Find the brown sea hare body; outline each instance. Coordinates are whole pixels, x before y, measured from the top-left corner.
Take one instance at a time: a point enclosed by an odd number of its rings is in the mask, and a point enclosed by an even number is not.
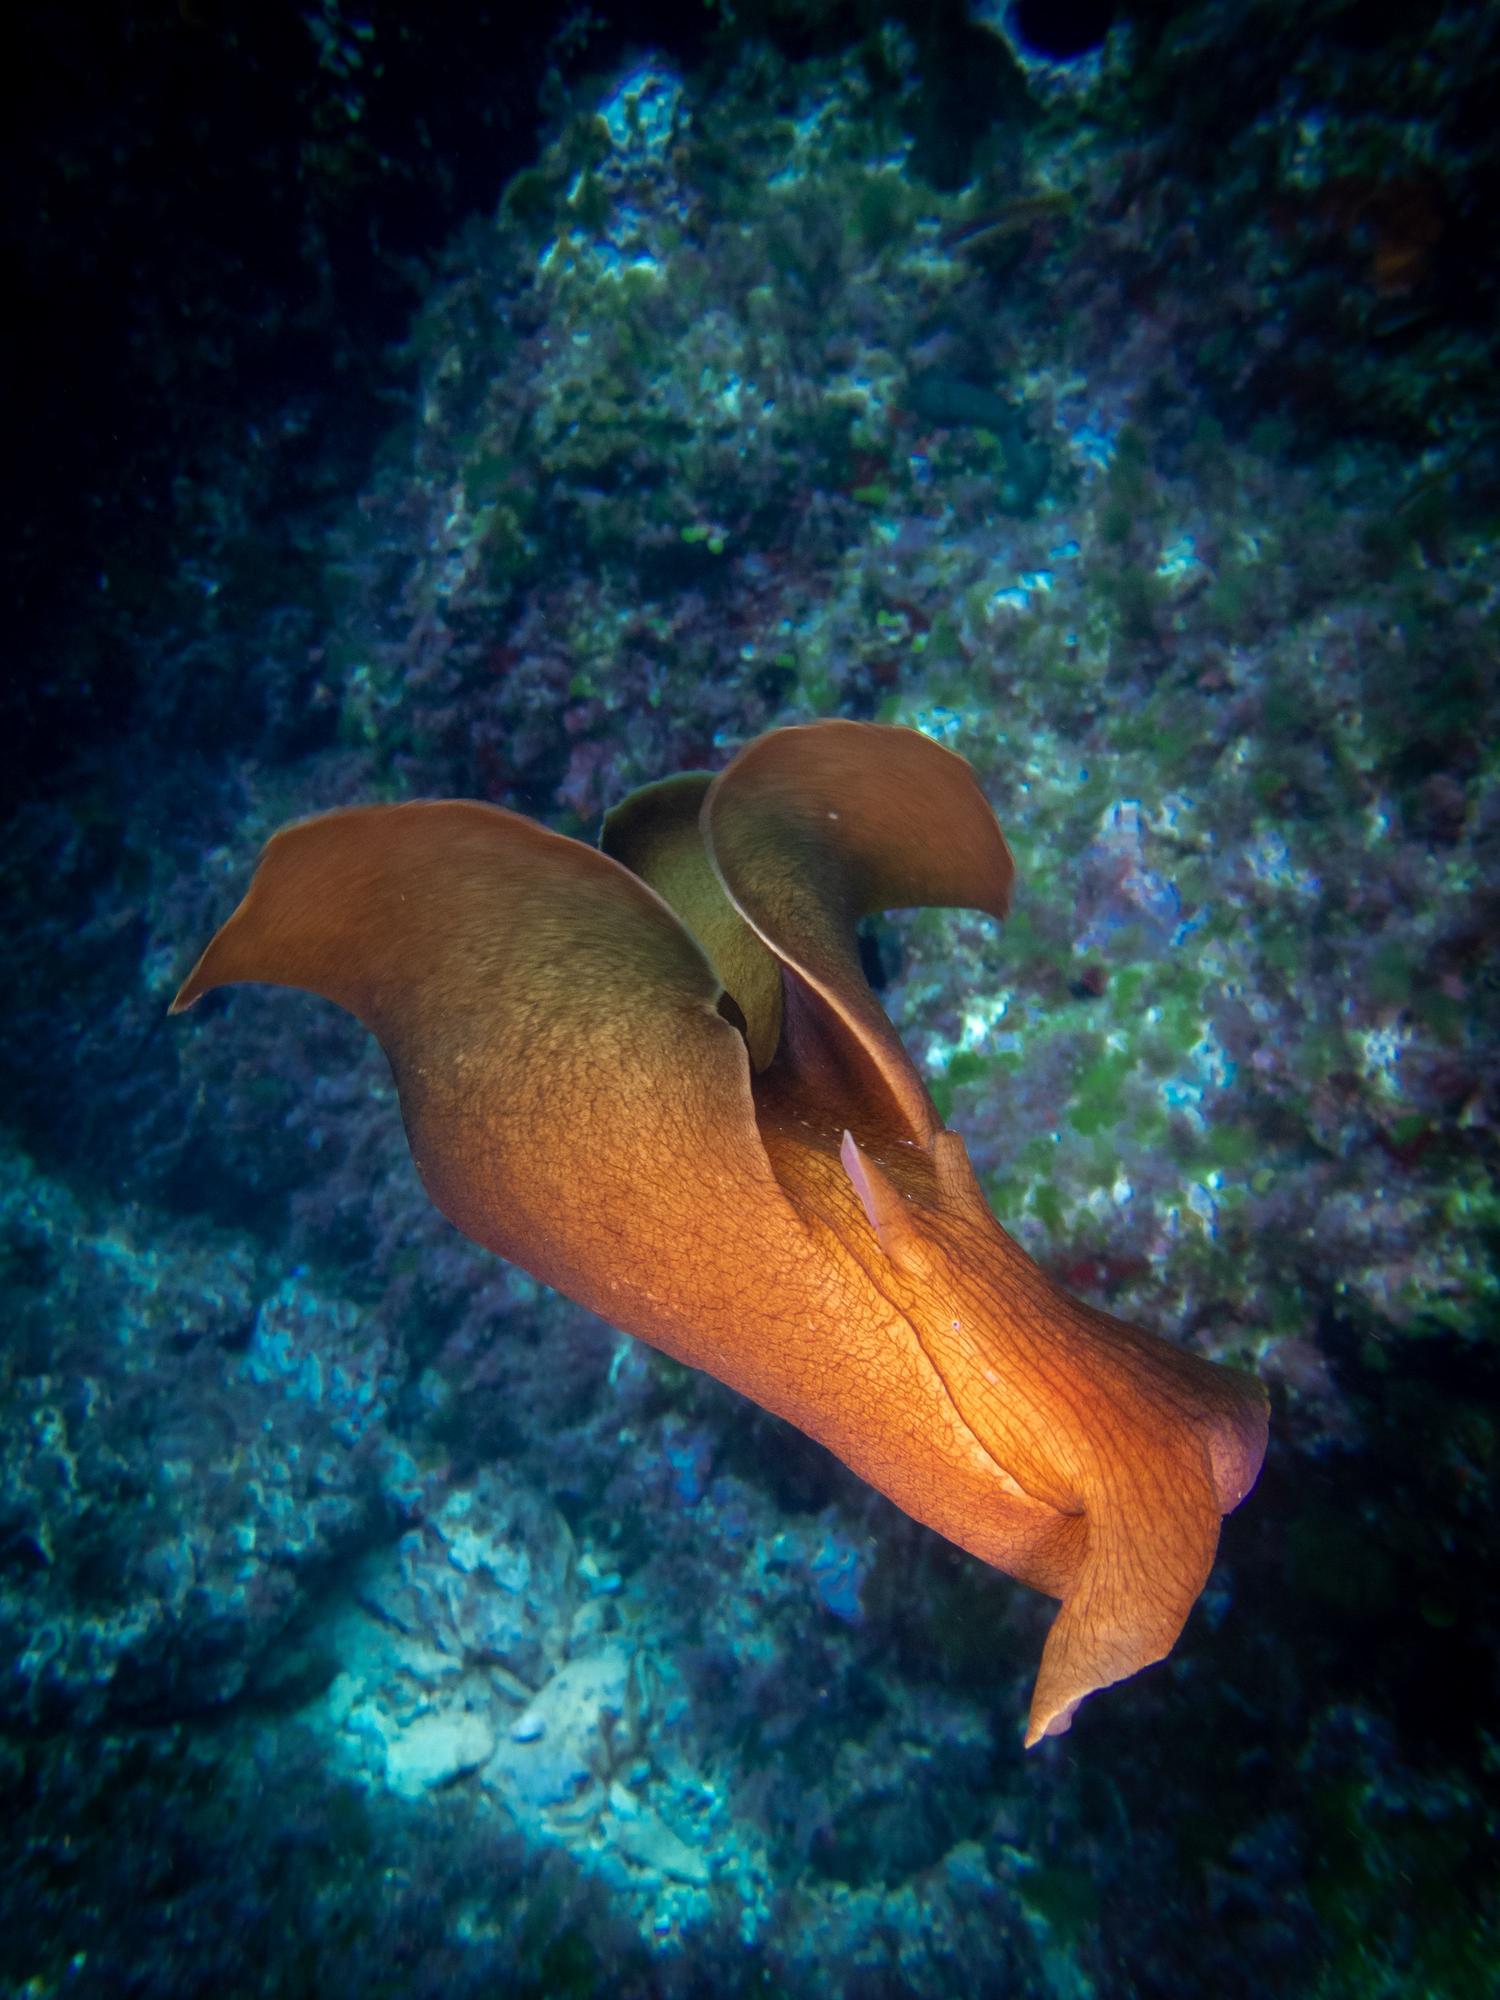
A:
[[[599,852],[504,810],[471,802],[423,802],[340,811],[284,828],[267,846],[248,892],[180,989],[174,1012],[215,986],[245,979],[312,989],[349,1009],[376,1033],[392,1064],[413,1154],[431,1198],[462,1231],[628,1331],[731,1385],[819,1440],[908,1512],[982,1559],[1063,1601],[1043,1652],[1026,1742],[1064,1730],[1081,1699],[1166,1655],[1210,1572],[1220,1521],[1254,1483],[1266,1442],[1266,1403],[1259,1384],[1080,1303],[1054,1284],[999,1226],[859,968],[856,923],[877,909],[935,903],[1005,914],[1014,870],[1004,840],[967,764],[918,733],[836,720],[772,733],[748,745],[716,779],[696,773],[642,789],[607,818]]]

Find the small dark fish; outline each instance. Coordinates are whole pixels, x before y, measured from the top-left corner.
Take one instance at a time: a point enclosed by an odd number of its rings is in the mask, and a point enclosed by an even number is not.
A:
[[[1075,205],[1072,195],[1061,191],[1051,190],[1015,198],[997,208],[954,227],[943,237],[944,247],[955,253],[969,254],[982,251],[997,243],[1007,241],[1039,224],[1061,220],[1071,215]]]

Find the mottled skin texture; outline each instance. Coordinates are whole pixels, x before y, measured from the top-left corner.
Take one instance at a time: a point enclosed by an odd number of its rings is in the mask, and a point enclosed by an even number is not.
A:
[[[339,812],[283,829],[268,846],[244,902],[214,938],[173,1004],[239,979],[307,987],[345,1006],[373,1029],[391,1059],[414,1157],[433,1201],[469,1236],[679,1360],[703,1369],[804,1429],[921,1522],[1063,1603],[1043,1655],[1026,1741],[1065,1729],[1080,1699],[1167,1654],[1211,1569],[1221,1517],[1249,1491],[1264,1451],[1267,1409],[1259,1385],[1081,1304],[1052,1283],[998,1225],[860,970],[854,926],[876,908],[948,902],[1005,914],[1013,870],[1008,850],[966,763],[912,731],[829,721],[752,742],[715,780],[695,773],[643,789],[609,816],[600,853],[496,807],[433,801]]]

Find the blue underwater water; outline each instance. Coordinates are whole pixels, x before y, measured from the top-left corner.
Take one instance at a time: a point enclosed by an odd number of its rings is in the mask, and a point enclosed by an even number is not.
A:
[[[0,747],[7,811],[0,1211],[0,1994],[20,1996],[1005,1996],[1005,2000],[1459,2000],[1495,1991],[1497,1924],[1497,929],[1500,430],[1496,368],[1500,11],[1184,0],[541,8],[525,27],[461,7],[84,9],[22,10],[7,131],[15,449]],[[423,1193],[385,1056],[351,1017],[306,994],[239,985],[169,1020],[167,1005],[279,825],[335,806],[480,798],[591,844],[610,805],[664,775],[721,768],[764,731],[831,717],[915,728],[968,760],[1016,856],[1013,913],[894,912],[862,926],[861,963],[1002,1225],[1049,1276],[1088,1302],[1267,1385],[1271,1448],[1171,1656],[1087,1700],[1068,1733],[1020,1747],[1053,1603],[920,1525],[801,1432],[464,1239]],[[543,1023],[518,1082],[539,1154],[560,1135]]]

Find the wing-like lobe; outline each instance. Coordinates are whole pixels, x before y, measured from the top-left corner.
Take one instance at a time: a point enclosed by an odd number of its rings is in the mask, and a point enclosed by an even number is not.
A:
[[[744,1292],[737,1248],[721,1219],[738,1213],[746,1229],[795,1230],[756,1131],[744,1041],[716,1009],[721,987],[699,946],[652,890],[610,858],[501,809],[468,802],[423,802],[340,811],[288,827],[270,841],[246,897],[206,950],[173,1004],[180,1010],[212,987],[244,979],[305,988],[343,1005],[376,1033],[392,1064],[415,1160],[433,1200],[465,1233],[624,1326],[651,1317],[655,1342],[705,1367],[727,1302]]]
[[[859,919],[884,909],[932,905],[968,907],[1004,916],[1014,872],[1009,850],[967,762],[916,731],[838,720],[773,731],[745,747],[710,786],[702,808],[704,834],[716,871],[743,918],[835,1018],[847,1043],[846,1069],[857,1049],[874,1072],[869,1096],[884,1095],[883,1117],[926,1148],[941,1125],[919,1077],[861,970],[855,933]],[[827,1041],[822,1019],[810,1034]],[[852,1115],[844,1121],[864,1137]]]
[[[764,1069],[773,1059],[782,1030],[782,977],[780,960],[749,926],[730,901],[710,861],[699,824],[703,801],[712,781],[710,773],[689,773],[640,787],[605,815],[599,847],[649,884],[666,901],[703,948],[723,986],[739,1010],[755,1070]]]

